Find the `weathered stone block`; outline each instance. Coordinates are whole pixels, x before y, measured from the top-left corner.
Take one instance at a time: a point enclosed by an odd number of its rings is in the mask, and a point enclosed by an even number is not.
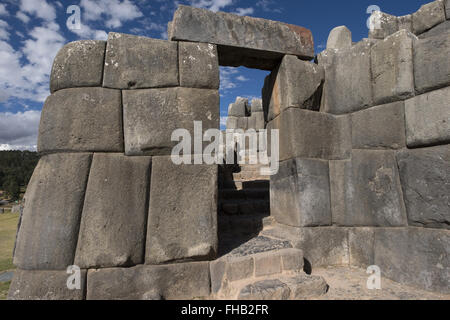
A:
[[[445,0],[444,6],[445,5],[446,16],[447,20],[450,20],[450,0]]]
[[[398,100],[402,100],[410,97],[414,95],[414,82],[412,49],[413,45],[413,41],[417,39],[413,34],[405,30],[401,30],[396,33],[377,43],[373,47],[371,53],[371,58],[374,104],[382,104]]]
[[[399,30],[398,21],[397,17],[380,11],[374,11],[370,18],[370,23],[369,38],[376,39],[384,39],[389,36],[395,33]]]
[[[166,88],[161,89],[131,90],[123,91],[125,151],[126,155],[170,155],[174,146],[179,143],[171,141],[171,137],[174,130],[181,128],[188,130],[194,138],[194,121],[201,121],[203,132],[211,128],[219,129],[219,95],[217,90],[207,89],[179,88]],[[191,152],[195,152],[192,147]]]
[[[271,300],[285,300],[289,299],[290,293],[290,289],[287,284],[284,283],[277,279],[270,279],[268,280],[264,280],[253,283],[246,286],[241,290],[238,296],[238,300],[260,300],[264,301]]]
[[[226,129],[237,129],[238,127],[238,117],[230,116],[228,116],[227,119],[226,125]]]
[[[398,149],[406,146],[405,127],[405,123],[404,102],[396,102],[388,104],[374,107],[351,114],[352,126],[352,144],[354,149]]]
[[[75,151],[124,152],[123,141],[121,94],[119,90],[99,88],[72,88],[58,91],[48,97],[43,108],[39,127],[38,152],[45,153],[60,151],[68,152]]]
[[[245,17],[223,12],[212,12],[207,10],[180,5],[175,13],[168,31],[170,40],[177,40],[210,43],[218,45],[220,65],[229,66],[236,66],[243,65],[249,67],[271,70],[285,53],[294,55],[310,60],[314,55],[314,46],[311,32],[303,27],[257,18]]]
[[[450,231],[410,227],[410,228],[385,228],[376,229],[375,234],[375,264],[380,267],[383,275],[393,280],[404,284],[416,286],[425,290],[446,293],[450,293],[450,277],[448,276],[450,272]]]
[[[75,264],[83,268],[127,267],[144,263],[145,229],[145,224],[147,220],[147,202],[149,191],[151,164],[151,157],[129,157],[119,154],[94,154],[86,194],[81,221],[80,232],[75,260]]]
[[[352,44],[352,34],[350,30],[345,26],[341,26],[334,28],[329,34],[326,48],[329,49],[344,49],[351,48]]]
[[[300,60],[296,56],[288,55],[283,58],[279,67],[275,70],[271,76],[275,78],[273,84],[268,116],[270,121],[289,108],[297,108],[313,110],[319,110],[320,106],[321,92],[321,88],[324,78],[324,68],[310,62]]]
[[[248,129],[250,129],[261,130],[265,128],[264,112],[252,112],[251,116],[248,119]]]
[[[406,16],[401,16],[397,17],[398,26],[398,30],[406,30],[409,32],[413,33],[412,16],[413,15],[404,15]]]
[[[415,85],[417,92],[423,92],[450,85],[450,59],[448,58],[450,55],[450,30],[448,32],[415,41],[414,46],[414,65]]]
[[[422,226],[433,228],[443,228],[450,229],[450,146],[442,146],[422,149],[408,150],[403,151],[397,154],[397,158],[404,197],[408,215],[409,225]]]
[[[59,51],[54,60],[50,80],[50,89],[51,93],[61,89],[77,87],[98,87],[102,86],[102,80],[106,43],[105,41],[84,40],[72,42],[66,45]]]
[[[281,255],[278,253],[272,252],[268,252],[259,254],[254,257],[255,271],[255,276],[258,277],[267,276],[276,274],[280,274],[282,272],[282,268]]]
[[[406,213],[394,151],[353,150],[352,163],[353,187],[354,193],[353,206],[353,216],[347,218],[347,226],[376,226],[393,227],[406,226],[407,222]]]
[[[420,95],[406,101],[405,106],[407,143],[408,147],[415,147],[428,146],[436,144],[450,143],[450,110],[448,102],[450,101],[450,87],[442,89]]]
[[[275,218],[277,222],[285,225],[297,227],[307,227],[325,225],[331,225],[330,196],[329,171],[328,162],[322,160],[300,159],[298,158],[281,162],[279,170],[276,175],[271,176],[270,191],[271,203],[271,215]]]
[[[15,250],[14,263],[19,269],[34,270],[65,270],[68,266],[73,264],[77,241],[81,214],[92,155],[88,154],[76,153],[78,154],[60,154],[48,155],[41,158],[29,183],[25,197],[26,201],[24,211],[22,216]]]
[[[146,264],[160,264],[166,262],[194,259],[199,260],[209,260],[215,257],[217,250],[217,186],[218,167],[214,165],[177,165],[173,164],[170,157],[153,157],[149,212],[147,234],[146,257]]]
[[[252,114],[256,112],[263,112],[264,110],[263,111],[262,99],[253,98],[251,102],[251,112]]]
[[[278,129],[279,133],[280,161],[296,158],[316,158],[333,160],[348,159],[351,155],[351,122],[349,116],[335,116],[328,114],[294,108],[288,109],[268,124],[268,132],[273,129]]]
[[[372,87],[370,59],[370,50],[375,40],[365,39],[348,49],[332,50],[327,50],[321,53],[318,57],[319,64],[325,68],[325,80],[320,111],[335,114],[345,114],[364,109],[372,105]]]
[[[429,38],[427,37],[439,36],[437,35],[443,36],[444,33],[449,33],[450,31],[450,21],[448,20],[446,20],[446,21],[419,35],[418,38],[420,39]]]
[[[80,289],[71,290],[67,288],[67,280],[70,275],[65,271],[28,271],[19,269],[14,271],[14,276],[9,289],[8,300],[83,300],[85,297],[86,285],[86,271],[81,269]]]
[[[333,225],[353,225],[352,217],[354,216],[353,209],[354,205],[353,202],[355,190],[354,189],[353,179],[352,162],[351,160],[335,160],[329,161],[330,183],[330,195],[332,219]]]
[[[230,104],[229,107],[228,112],[228,116],[241,117],[245,117],[247,114],[248,104],[248,100],[247,98],[237,97],[235,103]]]
[[[300,274],[290,278],[284,277],[281,278],[281,281],[289,286],[291,292],[290,297],[291,300],[302,300],[307,299],[313,297],[317,297],[326,294],[328,289],[328,285],[322,277],[318,276],[312,276],[304,274]]]
[[[444,4],[443,0],[437,0],[424,5],[416,12],[412,14],[413,24],[413,30],[416,35],[420,34],[438,24],[446,20]]]
[[[179,62],[180,82],[180,86],[185,87],[196,88],[219,89],[219,69],[217,48],[214,44],[183,42],[179,42]]]
[[[125,89],[153,88],[179,86],[178,73],[178,44],[174,42],[124,34],[111,32],[108,37],[103,79],[103,86],[108,88]]]
[[[249,129],[249,118],[247,117],[240,117],[238,118],[237,119],[237,129],[241,129],[245,131],[245,130]]]
[[[349,242],[350,264],[352,266],[356,266],[361,267],[365,269],[370,266],[374,265],[375,253],[375,228],[349,228]]]
[[[87,278],[87,300],[147,300],[155,297],[166,300],[190,300],[203,297],[208,297],[210,293],[209,262],[193,262],[191,263],[186,263],[155,266],[150,266],[142,265],[131,268],[115,268],[107,269],[89,270]]]

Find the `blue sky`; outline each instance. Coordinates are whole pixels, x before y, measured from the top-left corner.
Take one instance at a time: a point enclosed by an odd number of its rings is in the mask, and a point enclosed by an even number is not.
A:
[[[167,38],[166,27],[178,5],[183,4],[210,9],[281,21],[306,27],[312,30],[317,52],[323,51],[330,30],[337,26],[345,25],[352,31],[355,42],[367,36],[368,30],[365,24],[370,15],[366,12],[369,6],[376,5],[384,12],[399,16],[415,12],[429,0],[344,0],[340,1],[332,0],[313,1],[299,0],[295,1],[283,0],[172,0],[168,1],[158,0],[145,1],[141,0],[0,0],[0,150],[11,149],[35,149],[40,114],[44,100],[49,94],[48,83],[53,59],[59,49],[67,42],[83,39],[106,39],[108,32],[115,31],[163,39]],[[225,121],[228,105],[238,96],[253,98],[260,97],[264,78],[269,72],[242,68],[221,68],[221,115]],[[71,5],[80,6],[82,28],[75,33],[67,28],[66,23],[69,16],[66,9]]]

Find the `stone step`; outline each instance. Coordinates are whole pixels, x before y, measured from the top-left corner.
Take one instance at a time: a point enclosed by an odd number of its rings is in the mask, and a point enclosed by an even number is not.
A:
[[[282,277],[263,280],[258,281],[245,285],[240,291],[237,298],[239,300],[302,300],[321,296],[327,293],[328,285],[322,277],[318,276],[312,276],[305,274],[301,274],[290,277]]]
[[[219,199],[225,199],[248,200],[255,200],[253,199],[268,200],[270,197],[270,190],[260,189],[246,189],[242,190],[230,189],[221,189],[223,190],[219,190]]]
[[[223,213],[225,215],[240,215],[261,214],[270,213],[270,200],[238,200],[232,199],[230,200],[221,200],[219,206],[220,204],[220,213]]]
[[[272,276],[291,276],[303,273],[303,268],[304,260],[302,251],[298,249],[294,249],[289,242],[276,240],[263,237],[257,237],[238,247],[219,259],[210,263],[212,290],[214,294],[229,296],[236,296],[242,287],[243,282],[247,281],[251,282],[260,280],[265,277]]]

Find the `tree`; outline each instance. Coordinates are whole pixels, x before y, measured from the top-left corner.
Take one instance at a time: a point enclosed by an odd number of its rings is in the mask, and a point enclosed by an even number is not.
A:
[[[4,187],[6,192],[11,199],[11,200],[16,201],[14,200],[19,200],[20,194],[20,185],[17,180],[17,179],[11,176],[8,176],[6,180],[6,183],[4,183]]]

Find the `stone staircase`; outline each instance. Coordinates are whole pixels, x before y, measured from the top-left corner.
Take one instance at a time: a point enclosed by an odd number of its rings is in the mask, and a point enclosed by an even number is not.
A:
[[[306,275],[303,270],[304,260],[302,250],[294,249],[289,241],[280,240],[260,235],[261,231],[271,225],[272,221],[270,214],[270,177],[260,175],[261,165],[239,165],[225,166],[220,167],[219,184],[219,210],[218,219],[219,241],[219,259],[211,263],[211,273],[212,295],[213,299],[263,300],[272,300],[305,299],[319,296],[325,294],[328,288],[326,282],[320,277]]]

